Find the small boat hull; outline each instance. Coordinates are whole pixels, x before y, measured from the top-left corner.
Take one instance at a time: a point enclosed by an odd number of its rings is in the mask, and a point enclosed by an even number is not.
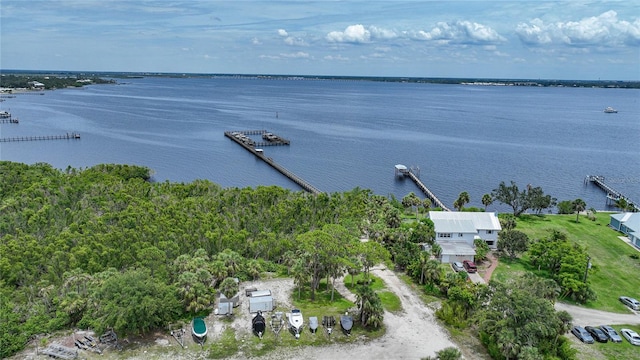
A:
[[[346,335],[350,335],[353,325],[353,317],[348,315],[342,315],[340,319],[341,328]]]
[[[192,322],[192,334],[197,343],[203,344],[206,339],[207,333],[207,329],[206,324],[202,318],[194,318]]]
[[[263,312],[259,311],[256,315],[252,320],[252,325],[253,331],[261,340],[263,336],[265,331],[266,325],[266,321],[264,317],[263,318],[262,313]]]
[[[302,330],[304,319],[302,314],[300,310],[296,309],[293,309],[289,315],[289,328],[296,338],[300,338],[300,333]]]

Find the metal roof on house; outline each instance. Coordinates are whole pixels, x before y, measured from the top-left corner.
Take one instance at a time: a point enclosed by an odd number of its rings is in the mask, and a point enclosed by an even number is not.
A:
[[[441,220],[460,221],[470,221],[473,225],[475,230],[491,230],[498,231],[502,230],[499,220],[494,212],[455,212],[433,211],[429,211],[429,217],[434,223],[437,232],[445,232],[444,230],[440,230],[438,226]],[[464,232],[456,230],[454,231],[445,231],[448,232]]]
[[[473,222],[469,220],[447,219],[438,219],[432,220],[434,223],[435,231],[439,233],[468,233],[477,234],[477,230]]]
[[[442,249],[442,255],[454,255],[475,256],[476,254],[474,247],[463,241],[438,241],[438,243]]]

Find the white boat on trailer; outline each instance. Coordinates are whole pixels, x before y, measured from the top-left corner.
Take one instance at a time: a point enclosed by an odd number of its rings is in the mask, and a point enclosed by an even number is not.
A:
[[[292,332],[296,338],[297,340],[300,336],[300,333],[302,329],[304,321],[303,315],[299,309],[292,309],[291,313],[288,314],[289,323],[289,327]]]

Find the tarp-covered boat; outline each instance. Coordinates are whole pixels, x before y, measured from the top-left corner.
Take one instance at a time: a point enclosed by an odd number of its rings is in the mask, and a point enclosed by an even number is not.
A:
[[[315,333],[317,331],[318,325],[318,318],[316,317],[309,317],[309,325],[311,333]]]
[[[266,321],[264,317],[262,316],[262,312],[258,311],[256,315],[252,320],[252,325],[253,331],[261,340],[265,331],[266,325]]]
[[[351,334],[351,330],[353,326],[353,317],[349,315],[341,315],[340,319],[340,323],[342,328],[346,335],[350,335]]]

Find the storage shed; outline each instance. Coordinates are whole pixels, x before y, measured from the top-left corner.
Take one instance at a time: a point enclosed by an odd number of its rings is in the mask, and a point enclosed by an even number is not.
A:
[[[231,314],[233,313],[232,308],[239,306],[240,302],[239,296],[237,295],[230,299],[228,299],[225,295],[221,294],[219,300],[218,304],[217,313],[219,315],[224,315]]]
[[[251,296],[249,299],[249,313],[255,313],[259,311],[265,312],[269,311],[273,311],[276,307],[276,302],[274,298],[270,295],[264,296]]]

